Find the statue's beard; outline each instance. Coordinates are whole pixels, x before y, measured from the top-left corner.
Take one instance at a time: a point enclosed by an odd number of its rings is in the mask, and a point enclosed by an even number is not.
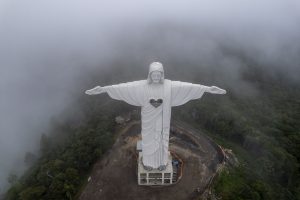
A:
[[[147,82],[149,84],[160,84],[158,83],[163,84],[164,82],[164,78],[163,77],[158,81],[156,82],[155,83],[151,77],[148,77]]]
[[[152,83],[161,83],[161,79],[157,80],[153,81],[155,80],[152,80]]]
[[[155,80],[151,79],[151,84],[162,84],[163,83],[163,79],[162,78],[158,80],[153,81]]]

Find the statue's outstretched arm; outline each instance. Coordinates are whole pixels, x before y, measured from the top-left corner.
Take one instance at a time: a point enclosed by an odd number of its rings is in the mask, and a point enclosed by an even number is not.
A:
[[[95,95],[99,94],[104,93],[106,92],[105,88],[107,87],[105,86],[106,87],[97,86],[89,90],[84,91],[86,92],[84,93],[90,95]]]
[[[172,93],[171,91],[172,106],[179,106],[184,104],[191,100],[201,98],[205,92],[216,94],[225,94],[227,90],[224,90],[215,86],[207,86],[199,84],[195,84],[187,82],[176,81],[172,81]]]
[[[226,90],[220,88],[216,86],[210,86],[212,87],[207,87],[205,88],[205,92],[208,92],[214,94],[226,94]]]

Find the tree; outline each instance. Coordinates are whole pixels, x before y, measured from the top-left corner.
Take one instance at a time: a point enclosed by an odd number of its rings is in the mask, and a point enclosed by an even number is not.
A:
[[[29,187],[21,192],[20,195],[20,199],[23,200],[27,200],[40,199],[41,196],[45,193],[46,189],[44,186],[39,186],[35,187]]]
[[[14,173],[10,173],[8,177],[7,176],[7,181],[12,185],[16,183],[18,179],[17,175]]]
[[[37,159],[36,155],[30,152],[26,152],[24,159],[25,164],[29,166],[33,164],[34,164],[34,163]]]
[[[43,154],[47,153],[50,148],[50,141],[47,135],[43,133],[41,136],[40,143],[40,150]]]

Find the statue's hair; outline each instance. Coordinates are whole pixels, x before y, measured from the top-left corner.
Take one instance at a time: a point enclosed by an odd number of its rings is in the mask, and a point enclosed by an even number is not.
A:
[[[149,67],[149,71],[147,80],[148,84],[151,84],[153,82],[151,77],[151,73],[155,71],[157,71],[161,72],[161,76],[162,74],[160,81],[160,83],[163,83],[164,81],[164,71],[162,63],[158,62],[155,62],[151,63]]]

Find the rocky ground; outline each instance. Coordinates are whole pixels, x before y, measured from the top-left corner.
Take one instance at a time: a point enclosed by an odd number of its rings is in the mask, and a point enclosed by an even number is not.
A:
[[[170,150],[178,155],[184,163],[182,179],[175,185],[164,187],[157,187],[141,186],[137,185],[137,179],[136,168],[137,158],[135,150],[136,146],[136,142],[140,139],[140,123],[136,121],[131,121],[122,128],[116,141],[111,150],[100,160],[96,163],[91,173],[88,183],[80,194],[78,199],[83,200],[136,200],[158,200],[162,199],[167,200],[197,199],[201,198],[205,199],[208,194],[208,188],[212,180],[224,162],[224,153],[220,147],[199,131],[182,122],[172,122],[170,141]]]

